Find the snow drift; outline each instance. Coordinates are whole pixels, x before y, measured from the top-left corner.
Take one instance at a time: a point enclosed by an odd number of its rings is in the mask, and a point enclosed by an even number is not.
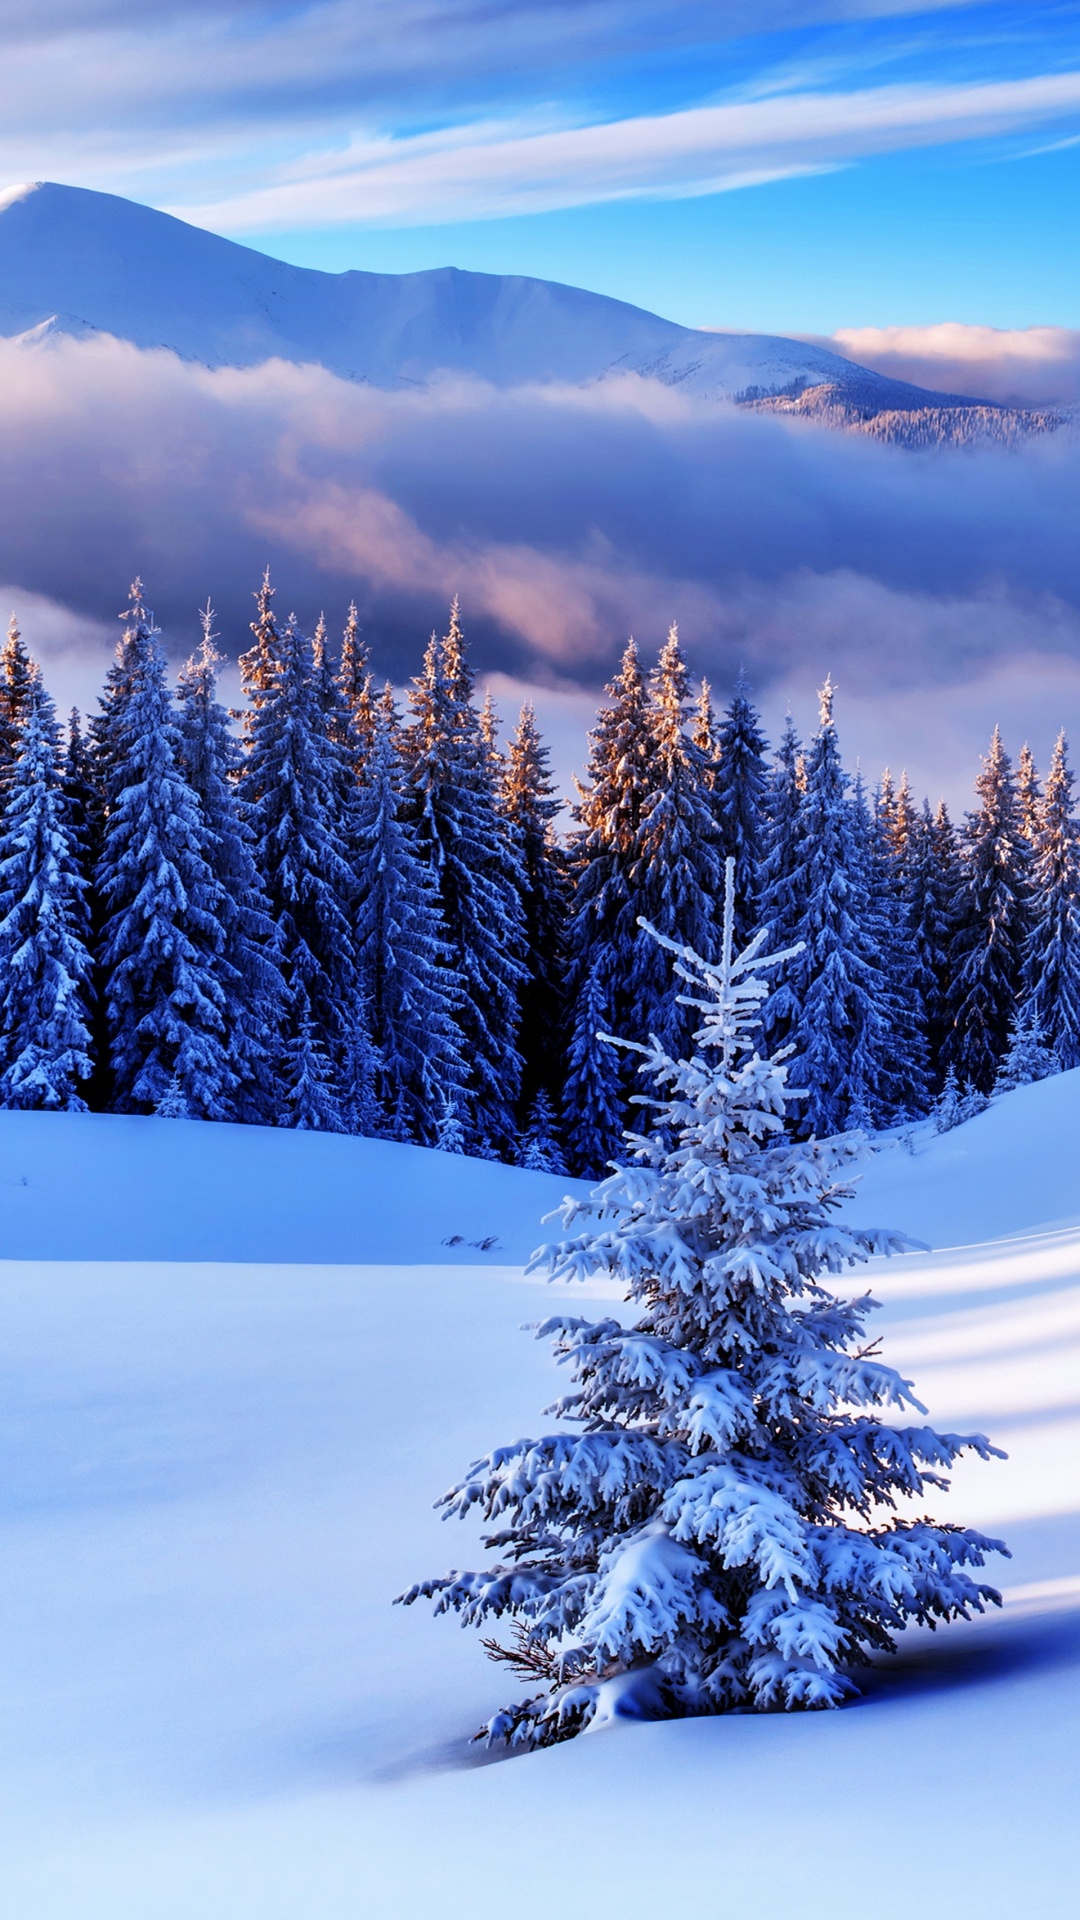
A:
[[[13,1920],[337,1920],[472,1916],[495,1888],[527,1920],[554,1912],[645,1915],[694,1902],[708,1885],[721,1913],[859,1920],[869,1896],[883,1920],[971,1905],[989,1920],[1070,1913],[1076,1885],[1075,1754],[1080,1732],[1080,1553],[1075,1466],[1080,1440],[1080,1206],[1074,1194],[1080,1072],[1012,1093],[956,1133],[889,1148],[870,1164],[852,1217],[935,1238],[934,1254],[901,1256],[873,1275],[887,1359],[914,1375],[935,1421],[983,1424],[1010,1459],[960,1472],[943,1510],[1009,1538],[1004,1621],[913,1644],[860,1706],[832,1716],[741,1716],[614,1730],[508,1764],[469,1770],[467,1735],[499,1702],[505,1683],[470,1635],[388,1601],[451,1547],[429,1504],[459,1469],[503,1434],[530,1431],[561,1378],[520,1322],[598,1295],[523,1283],[519,1262],[547,1196],[542,1178],[398,1147],[159,1121],[4,1115],[5,1228],[47,1175],[53,1184],[0,1273],[0,1552],[0,1637],[4,1706],[0,1887]],[[502,1226],[513,1264],[427,1265],[431,1243],[481,1221]],[[268,1258],[259,1212],[283,1184],[315,1197],[282,1262]],[[52,1259],[62,1210],[67,1248],[98,1189],[97,1259]],[[351,1265],[325,1264],[323,1208],[352,1218]],[[407,1264],[372,1265],[386,1249],[375,1194]],[[120,1235],[125,1213],[141,1216],[144,1258]],[[215,1238],[231,1204],[238,1224],[225,1262]],[[224,1165],[213,1208],[203,1193],[217,1154]],[[167,1255],[185,1213],[184,1262]],[[180,1199],[158,1217],[171,1178]]]

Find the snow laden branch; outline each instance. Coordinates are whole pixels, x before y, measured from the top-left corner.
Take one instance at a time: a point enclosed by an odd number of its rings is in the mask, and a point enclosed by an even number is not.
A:
[[[483,1516],[492,1567],[421,1582],[401,1599],[428,1598],[472,1625],[510,1616],[514,1641],[487,1647],[543,1688],[491,1718],[487,1739],[528,1746],[551,1744],[616,1714],[650,1718],[752,1709],[833,1707],[857,1689],[851,1674],[910,1621],[930,1626],[969,1615],[1000,1596],[970,1576],[1000,1544],[956,1525],[911,1516],[911,1504],[948,1485],[948,1469],[966,1448],[986,1459],[997,1452],[982,1436],[941,1435],[909,1418],[924,1413],[910,1382],[878,1358],[863,1329],[872,1298],[837,1299],[820,1278],[912,1244],[896,1233],[852,1228],[836,1219],[861,1144],[856,1136],[795,1141],[786,1125],[787,1065],[754,1046],[768,966],[760,934],[735,957],[732,861],[728,861],[722,958],[715,965],[655,931],[700,1018],[689,1059],[674,1060],[659,1043],[615,1042],[638,1054],[651,1126],[627,1137],[628,1159],[583,1202],[566,1201],[561,1214],[567,1236],[535,1257],[554,1280],[618,1279],[640,1314],[632,1324],[557,1314],[538,1327],[572,1377],[569,1391],[549,1410],[566,1424],[557,1432],[494,1450],[441,1500],[446,1517]]]

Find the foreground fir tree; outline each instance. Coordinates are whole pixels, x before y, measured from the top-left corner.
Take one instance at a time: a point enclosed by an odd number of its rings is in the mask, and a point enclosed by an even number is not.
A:
[[[17,755],[8,774],[0,832],[0,1106],[11,1108],[79,1111],[86,1107],[82,1092],[91,1074],[89,1010],[92,965],[83,936],[85,882],[81,874],[62,787],[57,727],[51,698],[36,685],[21,724]]]
[[[643,1313],[634,1326],[558,1314],[538,1329],[575,1374],[575,1389],[552,1410],[581,1427],[502,1447],[477,1463],[441,1503],[453,1517],[481,1508],[500,1558],[489,1570],[422,1582],[402,1598],[430,1597],[471,1624],[511,1616],[517,1640],[493,1651],[540,1684],[527,1699],[492,1717],[488,1739],[540,1746],[574,1735],[598,1715],[677,1716],[740,1709],[832,1707],[856,1689],[850,1673],[911,1621],[931,1626],[978,1611],[999,1596],[966,1573],[1000,1544],[956,1525],[895,1517],[896,1501],[924,1498],[964,1448],[989,1456],[989,1443],[896,1423],[917,1402],[910,1384],[866,1350],[863,1327],[870,1299],[840,1300],[819,1278],[904,1244],[895,1234],[847,1228],[833,1217],[847,1196],[848,1142],[795,1142],[785,1128],[786,1066],[756,1053],[763,934],[732,961],[730,878],[722,961],[715,967],[670,943],[700,1019],[693,1058],[676,1063],[655,1046],[637,1048],[659,1122],[647,1138],[628,1137],[633,1159],[584,1202],[566,1202],[564,1224],[585,1227],[545,1253],[552,1278],[617,1278]]]

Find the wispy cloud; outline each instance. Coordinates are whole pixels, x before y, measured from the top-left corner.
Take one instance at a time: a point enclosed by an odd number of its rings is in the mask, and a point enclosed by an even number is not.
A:
[[[1012,81],[956,86],[888,86],[845,92],[793,94],[588,125],[515,133],[499,122],[441,130],[401,140],[356,140],[342,152],[285,170],[276,183],[215,203],[171,208],[190,220],[228,230],[254,231],[335,222],[436,223],[544,210],[632,197],[700,195],[847,162],[867,154],[905,147],[970,140],[1060,119],[1080,109],[1080,72],[1065,72]]]
[[[45,0],[33,8],[0,0],[5,109],[0,130],[0,178],[58,177],[172,205],[185,202],[273,226],[293,204],[300,222],[316,218],[320,191],[333,219],[374,217],[414,219],[428,202],[440,221],[455,198],[462,209],[577,204],[582,167],[599,167],[599,198],[646,192],[701,191],[832,163],[829,156],[764,152],[784,143],[784,129],[695,128],[695,103],[744,97],[795,102],[794,142],[816,149],[828,134],[805,124],[809,98],[837,98],[838,79],[853,89],[886,71],[927,82],[974,77],[947,40],[913,55],[913,20],[936,14],[962,20],[987,10],[972,0],[625,0],[282,0],[164,0],[149,11],[140,0]],[[1008,80],[1039,73],[1040,33],[1033,29],[1019,66],[1008,48],[975,72]],[[1016,101],[1001,121],[987,101],[990,128],[1041,125],[1047,113]],[[474,153],[511,166],[505,200]],[[890,141],[917,139],[918,109],[909,104],[907,134],[894,125]],[[525,149],[529,138],[562,140],[562,149]],[[1063,63],[1069,50],[1061,40],[1045,68]],[[851,125],[849,142],[843,156],[865,150]]]

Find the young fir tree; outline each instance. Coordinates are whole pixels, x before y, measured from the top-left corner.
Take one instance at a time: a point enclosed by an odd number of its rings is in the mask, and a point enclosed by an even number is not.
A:
[[[778,952],[791,950],[796,940],[804,902],[804,874],[798,829],[800,809],[805,791],[805,762],[802,745],[789,713],[768,779],[764,813],[764,848],[761,869],[759,916],[771,949]],[[762,1011],[762,1034],[773,1053],[788,1043],[798,1014],[798,1001],[786,965],[776,969],[773,985]]]
[[[532,1104],[523,1138],[520,1165],[527,1170],[566,1174],[567,1168],[559,1140],[555,1108],[547,1092],[542,1088]]]
[[[525,704],[502,764],[501,807],[516,840],[522,875],[526,979],[520,991],[520,1049],[523,1061],[522,1098],[527,1110],[541,1090],[557,1099],[562,1087],[565,1010],[564,989],[566,922],[569,901],[566,870],[554,827],[561,805],[550,769],[548,750],[541,740],[532,704]]]
[[[1080,832],[1073,808],[1073,773],[1068,763],[1066,738],[1063,731],[1055,744],[1040,811],[1031,872],[1030,927],[1025,952],[1022,980],[1023,1003],[1063,1069],[1080,1066]]]
[[[183,774],[183,744],[173,714],[158,631],[138,599],[119,651],[123,672],[112,683],[109,707],[110,801],[96,881],[107,916],[101,939],[114,1104],[122,1111],[154,1112],[175,1075],[189,1115],[210,1119],[228,1118],[234,1079],[227,1057],[226,995],[222,975],[222,893],[208,860],[208,834],[197,797]]]
[[[456,600],[445,638],[432,638],[410,696],[411,720],[405,736],[418,848],[437,882],[452,976],[447,984],[463,1038],[463,1057],[471,1072],[469,1151],[511,1158],[517,1131],[515,1113],[521,1082],[518,998],[526,983],[523,877],[515,841],[500,811],[494,775],[473,698],[473,674],[467,663]]]
[[[277,936],[256,868],[250,831],[243,817],[237,791],[240,753],[230,727],[228,714],[217,698],[217,675],[223,659],[216,651],[212,609],[208,603],[201,615],[202,644],[181,670],[178,683],[178,722],[185,775],[199,801],[206,829],[206,857],[219,889],[219,917],[222,933],[221,977],[227,996],[230,1065],[235,1079],[230,1115],[241,1121],[273,1124],[281,1117],[278,1081],[285,1016],[284,984],[277,960]]]
[[[821,722],[806,762],[806,788],[796,818],[796,860],[802,897],[792,930],[802,950],[785,972],[793,1010],[788,1040],[793,1049],[792,1078],[795,1087],[806,1089],[802,1120],[807,1131],[824,1137],[849,1128],[889,1124],[905,1106],[896,1080],[890,1023],[896,1013],[877,918],[871,907],[871,877],[867,854],[868,823],[860,806],[849,798],[849,780],[842,767],[833,714],[833,687],[828,681],[821,693]]]
[[[1017,1008],[1011,1023],[1007,1049],[998,1067],[993,1090],[996,1095],[1045,1078],[1060,1070],[1057,1058],[1045,1043],[1034,1004],[1030,1001]]]
[[[277,951],[286,987],[286,1043],[291,1059],[290,1082],[315,1102],[309,1113],[322,1115],[318,1124],[350,1131],[364,1096],[369,1043],[351,928],[355,885],[347,827],[342,818],[338,761],[330,750],[315,678],[311,645],[292,618],[279,630],[271,606],[273,590],[265,578],[258,595],[253,646],[240,660],[249,706],[245,719],[246,747],[239,784],[257,870],[277,931]],[[310,1110],[293,1100],[289,1110],[294,1116]]]
[[[959,1080],[987,1093],[993,1085],[998,1062],[1004,1053],[1019,990],[1029,921],[1031,847],[1024,837],[1014,774],[997,728],[976,785],[979,807],[966,817],[964,880],[956,909],[958,926],[951,953],[955,1016],[943,1050],[943,1064],[955,1066]]]
[[[717,819],[719,791],[708,787],[708,763],[687,732],[690,680],[673,625],[648,683],[652,789],[642,809],[635,857],[630,876],[639,913],[668,937],[677,937],[709,957],[715,952],[719,937],[719,901],[722,884],[722,855]],[[670,992],[670,964],[664,950],[637,926],[630,950],[628,1015],[645,1031],[656,1034],[668,1051],[677,1053],[688,1043],[692,1022]]]
[[[355,819],[359,884],[355,920],[355,940],[377,1060],[376,1087],[385,1130],[398,1137],[433,1145],[446,1100],[461,1098],[468,1078],[456,1017],[456,976],[449,967],[436,879],[416,847],[416,830],[407,820],[408,785],[396,741],[399,729],[389,682],[378,705]]]
[[[483,1512],[500,1559],[486,1571],[424,1581],[401,1598],[431,1597],[472,1624],[510,1616],[517,1628],[512,1646],[486,1645],[533,1681],[531,1696],[492,1717],[486,1737],[529,1746],[552,1744],[613,1713],[652,1718],[741,1710],[835,1706],[857,1689],[849,1671],[885,1649],[909,1621],[930,1625],[967,1616],[1000,1597],[966,1573],[1001,1544],[953,1524],[895,1517],[897,1501],[923,1499],[962,1451],[992,1454],[988,1441],[899,1424],[908,1409],[924,1412],[908,1383],[864,1345],[868,1296],[844,1301],[824,1288],[820,1277],[906,1244],[898,1235],[838,1223],[852,1151],[845,1141],[796,1143],[785,1127],[787,1067],[756,1052],[763,934],[733,960],[730,886],[719,965],[670,943],[698,1020],[693,1058],[675,1062],[654,1044],[636,1047],[660,1123],[646,1137],[628,1136],[630,1159],[586,1201],[567,1201],[562,1216],[572,1235],[540,1256],[554,1279],[618,1279],[642,1313],[635,1324],[556,1314],[537,1330],[570,1366],[575,1387],[549,1411],[578,1426],[496,1449],[441,1501],[449,1516]]]
[[[574,893],[567,933],[568,1026],[567,1073],[563,1107],[567,1140],[576,1171],[597,1174],[618,1150],[632,1083],[617,1056],[597,1039],[599,1031],[624,1032],[637,1025],[629,985],[639,933],[641,826],[655,787],[652,711],[635,644],[630,639],[591,734],[587,786],[581,789],[576,814],[579,825],[570,856]]]
[[[735,859],[736,895],[736,938],[740,947],[747,942],[759,923],[765,850],[768,791],[767,745],[758,714],[750,701],[748,684],[741,673],[717,734],[718,761],[714,781],[715,805],[724,856]],[[686,944],[697,945],[687,934]]]
[[[0,1105],[5,1107],[82,1111],[86,1105],[82,1092],[91,1075],[89,1009],[91,961],[83,936],[85,890],[62,789],[58,732],[52,700],[39,684],[33,685],[19,726],[18,751],[7,776],[0,826]]]

